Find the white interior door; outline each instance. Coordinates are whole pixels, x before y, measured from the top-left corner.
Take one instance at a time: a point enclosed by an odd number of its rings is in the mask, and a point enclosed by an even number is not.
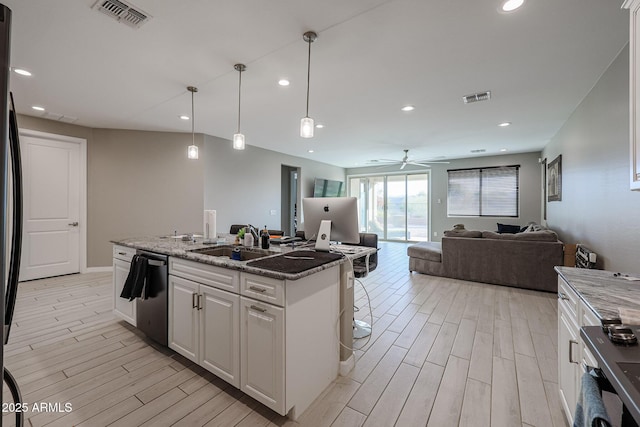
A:
[[[24,196],[23,242],[20,275],[21,281],[80,272],[80,228],[85,225],[80,223],[80,164],[81,146],[71,138],[67,141],[57,135],[40,134],[36,136],[32,134],[20,134],[23,170]]]

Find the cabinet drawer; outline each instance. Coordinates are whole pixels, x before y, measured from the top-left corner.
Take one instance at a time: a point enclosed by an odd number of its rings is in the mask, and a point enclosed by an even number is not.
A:
[[[566,307],[568,311],[568,314],[572,315],[574,321],[578,322],[578,317],[577,313],[578,311],[579,299],[577,295],[573,290],[563,279],[559,277],[558,280],[558,302]]]
[[[132,258],[136,254],[136,250],[137,249],[118,245],[113,245],[113,258],[119,259],[127,262],[131,262]]]
[[[239,272],[232,270],[202,263],[185,260],[173,257],[169,257],[169,274],[227,291],[238,294],[239,292]]]
[[[249,297],[276,305],[280,306],[284,306],[284,281],[282,280],[265,277],[247,273],[241,273],[240,284],[240,294]]]

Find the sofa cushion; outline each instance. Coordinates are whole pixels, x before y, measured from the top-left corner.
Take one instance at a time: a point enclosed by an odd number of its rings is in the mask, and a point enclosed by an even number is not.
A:
[[[495,232],[487,231],[482,232],[482,237],[492,239],[510,240],[527,241],[535,241],[554,242],[558,240],[557,234],[553,231],[549,230],[545,230],[541,231],[529,232],[525,232],[514,234],[500,234]]]
[[[449,237],[458,237],[477,238],[481,238],[482,236],[482,232],[480,231],[466,230],[447,230],[444,232],[444,236]]]
[[[407,253],[409,257],[423,259],[428,261],[437,262],[442,262],[442,248],[441,243],[437,242],[422,242],[417,244],[412,245],[407,248]]]
[[[521,230],[521,226],[517,225],[512,225],[497,223],[498,231],[498,233],[512,233],[510,234],[519,233]]]
[[[529,231],[521,233],[515,234],[516,240],[533,241],[547,241],[554,242],[558,240],[558,236],[554,231],[550,230],[543,230],[539,231]]]
[[[489,231],[484,231],[483,230],[482,235],[483,238],[492,239],[511,240],[515,240],[516,236],[516,234],[507,233],[505,234],[501,234],[497,232]]]

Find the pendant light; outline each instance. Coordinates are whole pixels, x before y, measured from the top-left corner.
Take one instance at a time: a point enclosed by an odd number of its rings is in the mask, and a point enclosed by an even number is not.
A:
[[[235,64],[234,69],[239,72],[239,80],[238,103],[238,120],[237,132],[233,136],[233,149],[238,150],[245,150],[245,137],[240,131],[241,104],[241,76],[242,72],[246,70],[246,66],[243,64]]]
[[[314,120],[309,117],[309,98],[310,76],[310,67],[311,47],[311,43],[317,39],[317,34],[312,31],[308,31],[303,34],[303,40],[308,43],[308,66],[307,83],[306,106],[306,116],[301,119],[300,130],[300,136],[304,138],[312,138],[314,135]]]
[[[194,109],[194,93],[198,91],[197,87],[189,86],[188,85],[187,90],[191,92],[191,106],[192,112],[191,116],[192,128],[192,145],[188,146],[187,155],[188,159],[197,160],[199,156],[198,155],[198,146],[195,145],[195,133],[194,128],[195,124]]]

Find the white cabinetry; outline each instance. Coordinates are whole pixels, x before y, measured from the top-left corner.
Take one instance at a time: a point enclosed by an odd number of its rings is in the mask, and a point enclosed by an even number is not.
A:
[[[285,316],[283,308],[242,296],[241,301],[241,390],[272,409],[280,413],[285,413],[285,352],[284,339],[285,331],[284,326]]]
[[[113,287],[114,291],[113,310],[116,315],[136,327],[136,300],[131,301],[120,297],[131,266],[131,260],[136,253],[136,249],[117,245],[113,245]]]
[[[296,280],[280,280],[242,272],[240,277],[241,313],[241,390],[282,415],[287,414],[295,420],[338,375],[339,365],[338,319],[339,311],[339,290],[340,274],[339,265]]]
[[[640,22],[638,19],[638,12],[640,9],[640,0],[626,0],[621,7],[629,9],[630,15],[630,31],[629,35],[630,39],[629,48],[630,74],[630,176],[630,188],[633,190],[640,190],[640,87]]]
[[[213,373],[236,387],[240,388],[239,331],[239,295],[216,288],[210,285],[215,283],[226,289],[237,289],[239,273],[209,265],[180,260],[170,259],[169,292],[169,347]],[[175,275],[186,274],[191,280]],[[193,280],[203,281],[209,284],[199,283]]]
[[[580,327],[600,325],[600,321],[594,312],[582,301],[574,290],[559,276],[558,281],[558,382],[561,403],[569,424],[573,426],[573,418],[580,386],[581,377],[584,371],[582,367],[583,363],[590,366],[597,367],[597,363],[580,338]]]
[[[276,412],[295,418],[307,408],[338,375],[339,365],[339,349],[338,332],[340,269],[336,266],[296,280],[281,280],[176,258],[169,257],[169,347],[210,371]]]

